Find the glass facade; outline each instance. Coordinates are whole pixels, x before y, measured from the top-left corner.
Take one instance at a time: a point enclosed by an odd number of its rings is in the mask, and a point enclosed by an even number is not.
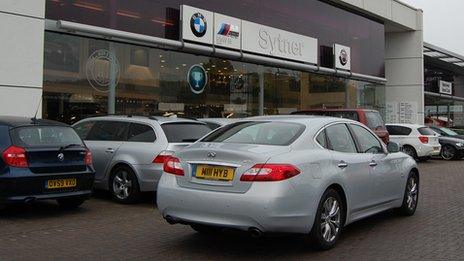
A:
[[[319,66],[333,68],[333,44],[340,44],[351,47],[352,65],[352,71],[358,73],[380,77],[385,77],[384,55],[385,43],[385,29],[382,23],[342,9],[322,1],[316,0],[246,0],[224,1],[189,0],[46,0],[46,19],[69,21],[170,39],[179,39],[179,6],[184,4],[258,23],[303,35],[310,36],[318,39],[319,49]]]
[[[160,115],[176,114],[192,117],[240,117],[257,115],[286,114],[294,110],[314,108],[371,108],[384,111],[384,87],[353,80],[235,61],[116,42],[46,31],[45,35],[43,117],[70,123],[92,116],[109,114]],[[199,94],[193,93],[187,81],[188,70],[194,65],[201,65],[207,71],[208,79],[205,90]]]
[[[464,101],[453,100],[451,96],[444,95],[439,97],[425,94],[425,120],[426,124],[450,127],[464,129]],[[425,77],[424,87],[426,92],[436,93],[439,94],[439,81],[445,81],[453,83],[453,96],[461,98],[464,98],[464,75],[460,75],[452,71],[440,68],[429,63],[425,65],[424,73]]]

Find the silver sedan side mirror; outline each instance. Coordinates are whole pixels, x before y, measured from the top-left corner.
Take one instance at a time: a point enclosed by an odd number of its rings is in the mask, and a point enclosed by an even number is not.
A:
[[[396,153],[400,151],[399,145],[397,143],[393,142],[388,142],[387,147],[388,152],[391,153]]]

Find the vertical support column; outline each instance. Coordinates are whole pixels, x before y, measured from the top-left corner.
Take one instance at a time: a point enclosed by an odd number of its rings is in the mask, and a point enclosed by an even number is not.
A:
[[[259,81],[260,92],[259,93],[259,114],[260,116],[264,115],[264,72],[263,67],[262,65],[258,65]]]
[[[392,123],[405,123],[424,124],[424,69],[423,48],[422,11],[417,12],[417,19],[421,29],[414,31],[406,31],[390,32],[386,33],[386,43],[385,50],[386,54],[385,65],[386,77],[388,81],[385,88],[385,96],[387,110],[386,115],[387,122]]]
[[[109,82],[108,103],[108,114],[113,115],[115,114],[116,94],[117,74],[117,70],[115,62],[113,59],[110,59],[109,68]],[[113,42],[109,42],[109,49],[110,55],[114,55],[115,58],[116,56],[115,48]]]
[[[44,30],[45,0],[0,0],[0,28],[1,42],[0,55],[1,59],[0,68],[0,113],[13,116],[18,116],[33,117],[36,113],[39,119],[42,113],[42,96],[44,56]]]

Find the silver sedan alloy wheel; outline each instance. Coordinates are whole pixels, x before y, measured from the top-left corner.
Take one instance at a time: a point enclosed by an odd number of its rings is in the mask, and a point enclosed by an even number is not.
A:
[[[123,200],[127,199],[130,195],[133,187],[132,182],[128,173],[126,170],[121,170],[116,173],[114,178],[113,181],[113,189],[115,196],[119,199]]]
[[[408,209],[411,210],[415,209],[416,205],[417,205],[418,193],[418,185],[415,177],[411,177],[408,182],[407,189],[407,196],[406,201]]]
[[[326,199],[323,205],[321,216],[320,224],[322,236],[326,242],[330,243],[335,240],[340,230],[341,222],[340,204],[334,197],[330,197]]]

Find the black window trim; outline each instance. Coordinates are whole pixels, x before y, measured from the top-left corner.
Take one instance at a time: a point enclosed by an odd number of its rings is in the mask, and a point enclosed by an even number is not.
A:
[[[149,124],[144,122],[128,121],[129,125],[127,129],[124,141],[126,142],[143,143],[154,143],[158,140],[158,136],[156,131],[154,127]],[[129,137],[130,129],[132,125],[133,124],[138,124],[147,126],[153,130],[155,136],[155,140],[152,142],[141,142],[129,141]]]
[[[92,121],[96,122],[95,123],[87,135],[86,140],[88,140],[88,139],[88,135],[90,134],[97,123],[105,122],[108,123],[108,122],[113,123],[122,123],[126,124],[124,132],[121,136],[122,140],[89,140],[90,141],[105,141],[122,142],[126,142],[128,137],[129,127],[131,122],[117,119],[97,119]]]
[[[329,150],[331,151],[335,151],[332,146],[332,144],[331,144],[327,134],[326,129],[332,126],[343,124],[347,128],[350,135],[355,145],[356,151],[356,153],[349,152],[345,152],[337,151],[336,152],[340,153],[351,154],[355,154],[359,153],[359,149],[357,143],[357,142],[353,136],[353,134],[350,129],[347,122],[333,122],[331,123],[330,123],[321,128],[316,134],[313,139],[316,144],[323,149]],[[327,148],[325,148],[318,142],[317,141],[317,137],[321,132],[325,132],[325,136],[327,144]]]
[[[382,145],[383,143],[376,134],[372,132],[370,128],[367,128],[361,125],[362,124],[352,123],[348,123],[347,126],[354,141],[357,149],[358,153],[362,154],[366,154],[367,153],[363,152],[362,147],[351,126],[352,125],[356,125],[366,130],[372,135],[374,136],[374,137],[379,143],[383,151],[383,153],[386,153],[385,150],[384,146]],[[383,154],[380,152],[376,153],[372,153],[375,154]]]

